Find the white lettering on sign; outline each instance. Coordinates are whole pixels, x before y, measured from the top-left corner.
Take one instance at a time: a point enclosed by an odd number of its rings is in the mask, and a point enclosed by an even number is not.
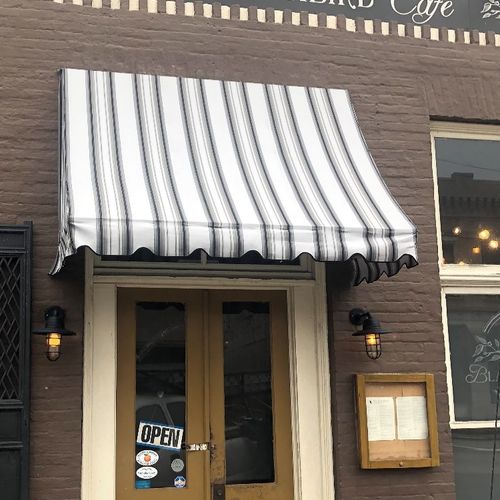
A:
[[[496,375],[489,370],[485,367],[481,365],[477,364],[470,364],[469,367],[469,372],[465,378],[466,382],[470,384],[479,384],[497,382]]]
[[[374,0],[328,0],[330,5],[344,6],[348,6],[354,10],[358,8],[371,8],[374,4]],[[308,0],[314,3],[325,3],[327,0]]]
[[[138,428],[136,442],[139,444],[149,446],[174,450],[180,450],[184,431],[182,428],[169,426],[147,422],[140,422]]]
[[[412,15],[412,21],[416,24],[427,24],[438,12],[444,17],[450,17],[455,11],[452,0],[415,0],[413,5],[410,9],[402,10],[401,4],[401,0],[391,0],[391,6],[395,13],[405,16]]]
[[[456,12],[454,0],[390,0],[390,6],[394,13],[406,18],[410,18],[412,22],[419,25],[427,24],[440,15],[445,18],[451,17]],[[377,7],[388,0],[298,0],[298,1],[307,3],[328,5],[336,7],[347,7],[352,10],[369,10],[373,9],[378,12]],[[500,19],[500,8],[498,14]],[[485,16],[490,15],[487,12]]]

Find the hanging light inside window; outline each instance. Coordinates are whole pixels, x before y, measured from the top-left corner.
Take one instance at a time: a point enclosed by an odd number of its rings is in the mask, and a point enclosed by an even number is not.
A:
[[[499,241],[493,239],[488,242],[488,244],[489,248],[493,250],[497,250],[499,247]]]
[[[60,356],[61,341],[63,336],[75,335],[75,332],[65,329],[65,312],[60,306],[52,306],[47,308],[44,315],[45,324],[44,328],[33,330],[33,334],[45,335],[47,348],[46,352],[47,358],[51,361],[56,361]]]
[[[455,226],[452,230],[453,235],[458,236],[462,233],[462,230],[460,226]]]
[[[371,313],[362,309],[357,308],[350,310],[349,318],[351,323],[357,326],[362,326],[362,329],[355,332],[352,336],[363,336],[365,341],[365,348],[367,356],[372,359],[378,359],[382,353],[382,348],[381,335],[389,332],[385,331],[381,326],[379,321],[374,318]]]
[[[491,234],[489,230],[487,229],[483,229],[478,232],[478,238],[482,240],[487,240],[489,239]]]
[[[478,246],[476,246],[472,248],[472,253],[476,255],[479,255],[481,252],[481,248]]]

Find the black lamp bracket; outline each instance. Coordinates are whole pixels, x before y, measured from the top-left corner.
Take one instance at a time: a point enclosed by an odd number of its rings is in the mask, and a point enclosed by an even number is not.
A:
[[[352,324],[359,326],[363,325],[364,321],[367,319],[371,318],[371,316],[370,312],[360,308],[354,308],[350,311],[349,315],[349,319]]]
[[[75,332],[66,329],[64,325],[65,321],[65,310],[58,306],[51,306],[46,309],[44,315],[45,324],[43,328],[40,328],[33,330],[32,334],[46,335],[50,333],[58,333],[64,336],[67,335],[75,335]]]

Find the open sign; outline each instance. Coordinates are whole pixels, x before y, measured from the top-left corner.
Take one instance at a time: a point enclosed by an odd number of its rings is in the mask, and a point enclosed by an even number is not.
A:
[[[180,450],[184,431],[183,428],[168,426],[147,422],[140,422],[138,428],[136,442],[139,444],[148,446],[168,449],[173,450]]]

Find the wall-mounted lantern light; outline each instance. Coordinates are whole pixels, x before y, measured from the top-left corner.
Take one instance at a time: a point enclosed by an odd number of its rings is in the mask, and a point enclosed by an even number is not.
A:
[[[351,323],[357,326],[362,326],[362,329],[355,332],[352,336],[364,336],[366,354],[372,359],[377,359],[382,355],[381,335],[389,332],[385,331],[381,326],[379,321],[374,318],[371,313],[362,309],[355,308],[350,311],[349,318]]]
[[[33,334],[45,335],[47,348],[46,354],[48,359],[51,361],[56,361],[60,355],[60,349],[62,336],[75,335],[75,332],[65,329],[64,321],[65,319],[65,312],[60,306],[52,306],[47,308],[44,315],[45,324],[44,328],[33,330]]]

